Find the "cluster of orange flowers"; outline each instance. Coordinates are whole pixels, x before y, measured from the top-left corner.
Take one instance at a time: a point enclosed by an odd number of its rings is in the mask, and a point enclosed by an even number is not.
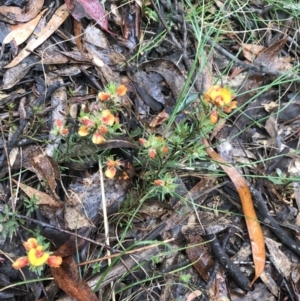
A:
[[[50,253],[44,251],[44,247],[43,246],[38,244],[37,240],[34,238],[30,238],[25,242],[23,244],[27,252],[27,256],[18,258],[11,266],[15,269],[20,269],[28,265],[32,266],[33,267],[39,267],[43,265],[45,263],[49,265],[51,267],[56,268],[60,267],[60,266],[62,262],[62,258],[59,256],[50,255]]]
[[[93,132],[92,140],[94,144],[100,144],[106,141],[105,136],[105,134],[109,133],[110,130],[112,130],[111,128],[115,122],[115,116],[109,111],[111,110],[105,110],[99,113],[97,112],[89,114],[84,116],[79,119],[81,125],[79,129],[78,134],[83,137],[88,135]]]
[[[110,83],[104,92],[100,92],[99,91],[98,96],[101,101],[105,101],[112,100],[116,103],[120,101],[120,97],[124,96],[126,94],[127,90],[126,86],[124,85],[117,86],[113,83]]]
[[[232,100],[236,97],[233,95],[231,90],[225,87],[221,87],[220,85],[215,85],[217,86],[212,86],[204,95],[204,99],[208,102],[213,104],[216,108],[220,109],[224,112],[226,113],[230,113],[233,109],[237,107],[237,102]],[[211,112],[210,117],[211,122],[214,124],[218,121],[218,116],[219,116],[218,112],[214,110],[214,111]]]
[[[84,115],[83,117],[79,118],[81,124],[78,132],[79,136],[83,137],[92,134],[92,141],[96,144],[100,144],[106,141],[106,134],[112,133],[116,130],[112,127],[118,122],[116,118],[109,109],[102,110],[97,109],[92,112]],[[125,85],[116,86],[118,85],[111,83],[106,87],[104,92],[99,92],[98,97],[101,101],[106,102],[112,100],[115,105],[120,102],[122,96],[126,95],[127,89]]]
[[[65,128],[63,123],[61,119],[57,119],[55,123],[56,123],[56,124],[52,131],[51,132],[54,136],[58,136],[59,134],[63,136],[66,136],[68,133],[69,132],[67,128]]]
[[[148,156],[152,159],[154,159],[159,151],[161,153],[164,155],[168,153],[169,152],[169,148],[167,146],[165,141],[163,137],[159,137],[152,135],[151,134],[148,140],[147,140],[143,138],[139,138],[139,141],[141,145],[148,149]]]

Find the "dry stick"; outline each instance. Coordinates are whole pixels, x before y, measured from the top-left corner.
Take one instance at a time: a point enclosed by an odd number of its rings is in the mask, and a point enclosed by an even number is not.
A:
[[[220,264],[221,263],[217,260],[216,259],[214,265],[210,271],[209,276],[209,278],[205,286],[205,290],[208,291],[209,291],[209,289],[212,285],[218,271]],[[236,232],[236,229],[234,227],[230,227],[222,243],[222,249],[225,250],[227,244],[232,235]],[[200,301],[202,301],[207,300],[207,296],[203,294],[203,297],[200,297]],[[231,274],[230,271],[229,274]],[[233,278],[234,280],[234,277]]]
[[[210,234],[206,236],[208,237],[207,238],[212,241],[210,243],[214,253],[216,257],[222,266],[228,273],[243,291],[247,292],[251,289],[249,280],[234,263],[230,260],[229,256],[225,253],[220,244],[217,238],[214,234]]]
[[[104,223],[104,227],[105,241],[108,246],[110,245],[109,232],[109,226],[107,212],[107,205],[106,200],[104,183],[103,176],[101,160],[99,158],[98,162],[99,166],[99,173],[101,190],[102,202],[103,217]],[[115,301],[116,299],[115,294],[113,289],[114,285],[113,282],[110,283],[111,287],[111,292],[112,300]],[[108,266],[112,265],[111,264],[111,258],[108,258]],[[109,256],[111,255],[110,250],[107,250],[107,256]]]

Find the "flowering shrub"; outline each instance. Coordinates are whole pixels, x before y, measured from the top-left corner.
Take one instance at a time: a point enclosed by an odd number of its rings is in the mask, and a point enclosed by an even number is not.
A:
[[[158,153],[162,155],[166,155],[169,151],[169,149],[163,137],[158,137],[154,135],[150,135],[148,139],[149,140],[147,140],[143,138],[139,138],[139,140],[140,144],[148,150],[148,154],[149,158],[154,159]]]
[[[56,268],[60,267],[60,266],[62,262],[62,258],[59,256],[50,255],[51,253],[44,250],[48,247],[44,245],[39,245],[37,240],[34,238],[29,238],[26,242],[22,243],[27,252],[27,256],[18,258],[11,266],[15,269],[20,269],[28,265],[31,269],[36,271],[40,274],[42,268],[45,263],[49,265],[51,267]]]

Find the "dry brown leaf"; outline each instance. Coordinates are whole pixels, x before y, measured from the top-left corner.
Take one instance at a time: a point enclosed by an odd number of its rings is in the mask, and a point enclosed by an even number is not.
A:
[[[205,281],[208,281],[209,277],[209,273],[214,264],[214,262],[211,253],[210,247],[204,240],[200,235],[194,235],[188,234],[190,235],[185,235],[185,236],[189,242],[186,251],[187,254],[189,259],[198,272]]]
[[[213,159],[218,162],[220,166],[226,173],[232,181],[236,188],[240,197],[248,231],[251,243],[252,253],[255,269],[255,274],[254,278],[251,283],[251,286],[264,270],[266,255],[264,237],[260,224],[257,219],[256,213],[254,207],[250,190],[245,180],[235,168],[228,164],[228,162],[215,152],[210,146],[207,140],[204,137],[202,140],[204,145],[206,146],[206,151],[209,156]]]
[[[68,17],[69,13],[67,9],[65,4],[64,4],[56,10],[52,17],[48,23],[45,28],[43,28],[41,32],[37,35],[36,39],[32,39],[27,45],[18,55],[18,56],[13,59],[14,60],[7,65],[3,67],[5,68],[9,68],[13,67],[17,65],[25,58],[33,52],[34,50],[48,39],[66,19]]]
[[[20,186],[20,187],[29,198],[31,198],[35,196],[39,201],[36,203],[39,205],[47,205],[51,207],[60,208],[62,208],[63,204],[62,202],[58,202],[58,201],[54,199],[50,196],[45,193],[28,186],[21,183],[19,183],[13,179],[11,180],[16,184]]]
[[[9,89],[16,85],[22,78],[26,76],[26,75],[37,62],[38,61],[36,57],[34,56],[29,56],[23,60],[22,64],[20,64],[5,71],[3,78],[2,83],[1,89],[4,90]]]
[[[3,43],[4,44],[10,43],[13,39],[15,43],[14,44],[19,45],[26,41],[32,33],[40,20],[44,13],[44,12],[48,10],[46,9],[41,12],[33,19],[30,21],[26,23],[22,24],[15,29],[13,30],[4,38]]]
[[[271,70],[280,71],[284,71],[288,70],[292,68],[291,62],[291,58],[288,56],[281,58],[277,57],[284,46],[287,40],[287,37],[284,38],[280,40],[279,40],[261,52],[258,56],[254,61],[254,64],[264,66],[262,67],[268,68]]]
[[[263,104],[264,109],[268,112],[272,112],[271,111],[279,106],[279,104],[278,104],[273,101],[271,101],[271,102],[267,104]]]
[[[248,61],[253,62],[254,60],[265,48],[266,47],[258,45],[250,44],[242,44],[243,52],[244,57],[248,60]]]
[[[78,195],[77,197],[75,193],[71,193],[70,197],[66,202],[65,210],[64,213],[64,217],[66,228],[70,229],[71,230],[79,229],[83,227],[90,227],[94,225],[92,223],[84,212],[85,210],[83,205],[80,201]]]
[[[97,0],[65,0],[68,9],[74,18],[78,21],[85,17],[92,20],[95,20],[100,27],[104,30],[108,32],[111,32],[108,28],[108,18],[106,12],[101,3]]]
[[[280,271],[285,278],[288,279],[290,278],[290,274],[293,268],[293,264],[292,263],[289,259],[280,249],[281,244],[275,241],[270,238],[266,237],[265,239],[270,255],[272,259],[272,263],[276,266],[276,269]]]
[[[161,112],[153,118],[149,126],[151,127],[155,127],[160,125],[164,123],[169,117],[169,114],[164,111],[166,110],[164,110]]]
[[[57,185],[55,180],[60,178],[60,175],[59,168],[56,162],[50,157],[46,155],[40,147],[35,148],[37,149],[31,150],[33,151],[28,154],[28,160],[41,183],[45,183],[43,185],[46,191],[48,189],[52,196],[58,200],[60,200],[55,191]]]
[[[25,11],[23,8],[22,8],[14,6],[0,6],[0,13],[7,17],[7,18],[20,22],[27,22],[31,20],[37,16],[40,12],[43,6],[44,2],[44,0],[28,0]]]

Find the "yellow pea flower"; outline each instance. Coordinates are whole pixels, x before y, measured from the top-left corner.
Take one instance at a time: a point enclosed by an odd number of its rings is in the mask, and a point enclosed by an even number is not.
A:
[[[92,138],[92,142],[95,144],[100,144],[106,141],[106,140],[103,135],[101,130],[98,130],[93,134]]]
[[[88,135],[89,133],[88,128],[85,126],[81,126],[78,131],[79,136],[82,136],[83,137]]]
[[[104,125],[107,125],[112,126],[115,121],[115,117],[114,116],[110,111],[111,110],[104,110],[103,112],[102,110],[101,116],[101,120]]]
[[[28,258],[29,262],[32,266],[40,266],[44,264],[47,260],[49,258],[49,254],[44,252],[42,246],[38,246],[37,248],[33,248],[29,250],[28,254]]]

